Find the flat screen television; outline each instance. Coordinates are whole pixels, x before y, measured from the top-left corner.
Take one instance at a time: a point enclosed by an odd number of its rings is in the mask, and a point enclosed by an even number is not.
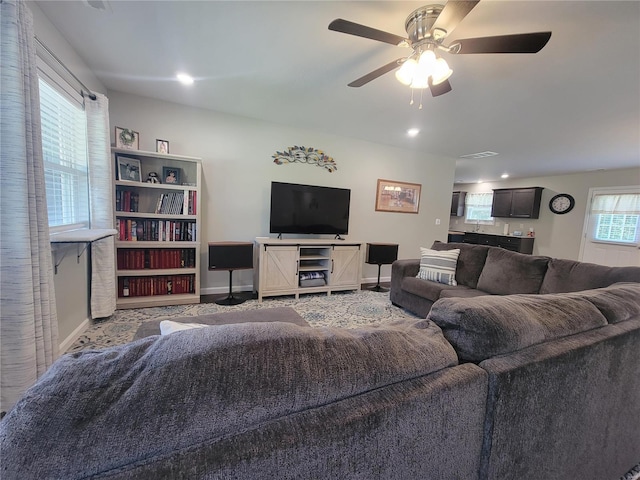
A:
[[[350,200],[350,189],[277,182],[271,182],[270,233],[285,234],[333,234],[337,236],[348,233]]]

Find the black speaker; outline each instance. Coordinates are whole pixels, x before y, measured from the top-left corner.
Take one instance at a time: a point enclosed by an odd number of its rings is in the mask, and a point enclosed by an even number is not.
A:
[[[366,263],[378,265],[378,270],[377,285],[370,289],[377,292],[385,292],[389,290],[387,288],[381,287],[380,282],[381,265],[386,264],[392,264],[397,259],[398,249],[398,244],[374,243],[367,243]]]
[[[213,243],[209,243],[209,270],[226,270],[249,269],[253,268],[253,243],[247,242],[217,242]]]
[[[398,244],[367,243],[367,250],[366,263],[373,264],[391,264],[397,259],[398,249]]]
[[[253,268],[253,243],[247,242],[213,242],[209,244],[209,270],[229,270],[229,293],[227,297],[216,301],[215,303],[223,305],[236,305],[244,302],[245,299],[234,296],[232,290],[232,276],[233,270]]]

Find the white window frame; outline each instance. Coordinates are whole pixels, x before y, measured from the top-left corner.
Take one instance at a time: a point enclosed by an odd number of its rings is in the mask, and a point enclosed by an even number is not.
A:
[[[71,197],[71,208],[80,209],[75,222],[58,223],[51,219],[49,221],[51,233],[56,233],[83,228],[89,228],[90,224],[88,189],[88,164],[86,144],[86,119],[84,125],[84,150],[76,145],[75,152],[80,152],[80,159],[84,153],[84,161],[87,165],[84,173],[80,172],[74,168],[47,162],[48,155],[43,147],[45,167],[45,179],[51,174],[52,168],[62,173],[72,173],[79,176],[80,190],[67,192]],[[77,107],[84,113],[84,100],[79,92],[73,89],[73,87],[42,60],[38,57],[38,70],[39,80],[45,83],[73,105]],[[48,194],[47,203],[51,203],[52,194]],[[81,194],[80,199],[74,197]],[[76,153],[73,158],[77,160]],[[64,184],[60,188],[65,189]],[[65,196],[64,190],[61,195]]]
[[[617,245],[638,246],[640,243],[640,188],[636,186],[634,187],[606,188],[600,189],[594,189],[590,192],[588,217],[594,215],[598,218],[593,221],[593,227],[587,231],[585,236],[586,240],[597,243]],[[610,239],[598,237],[598,233],[602,224],[603,216],[611,217],[612,222],[615,217],[621,217],[624,222],[628,217],[635,221],[633,226],[634,230],[632,239],[628,240],[621,238]],[[594,213],[594,208],[599,208],[593,204],[598,196],[616,196],[618,195],[631,195],[636,197],[636,207],[631,211],[617,211],[615,207],[611,207],[611,212],[603,213]],[[585,231],[588,227],[587,222],[585,224]]]
[[[465,198],[465,213],[464,224],[482,225],[495,225],[495,219],[490,216],[493,196],[493,192],[468,192]],[[474,218],[473,214],[479,210],[486,211],[488,208],[489,218]]]

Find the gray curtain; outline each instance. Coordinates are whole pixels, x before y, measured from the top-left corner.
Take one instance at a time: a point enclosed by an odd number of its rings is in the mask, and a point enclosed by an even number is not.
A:
[[[39,92],[32,15],[28,8],[19,0],[0,0],[0,167],[2,178],[0,193],[0,411],[8,411],[22,394],[53,363],[58,353],[58,331],[47,211],[41,136]]]
[[[96,94],[96,101],[85,97],[85,108],[87,123],[90,207],[91,228],[102,229],[114,229],[113,198],[113,190],[114,168],[111,160],[108,109],[108,99],[104,95]],[[93,243],[91,247],[91,319],[103,318],[112,315],[116,307],[115,252],[114,237],[112,236]]]

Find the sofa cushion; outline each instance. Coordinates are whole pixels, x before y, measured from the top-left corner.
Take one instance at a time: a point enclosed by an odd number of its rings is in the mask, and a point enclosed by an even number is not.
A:
[[[444,243],[437,241],[432,245],[432,249],[441,251],[444,250],[459,249],[460,253],[457,264],[456,273],[456,280],[459,285],[463,285],[475,289],[485,263],[490,247],[483,245],[477,245],[462,243]]]
[[[292,307],[274,307],[272,308],[258,308],[250,310],[245,310],[229,311],[217,313],[183,317],[171,317],[170,320],[174,322],[185,323],[196,323],[208,325],[217,325],[237,323],[262,322],[287,322],[302,326],[310,326]],[[137,340],[148,336],[161,334],[160,328],[160,324],[163,319],[144,320],[134,335],[133,340]]]
[[[494,356],[511,352],[556,338],[563,337],[602,326],[607,324],[606,318],[590,301],[565,294],[554,295],[523,295],[487,296],[472,298],[453,298],[441,299],[433,305],[427,318],[441,327],[445,336],[455,348],[461,360],[477,362]]]
[[[605,317],[610,324],[622,322],[636,318],[640,318],[640,283],[619,283],[608,287],[604,288],[576,292],[568,295],[578,298],[586,299],[593,304]]]
[[[455,249],[444,251],[438,251],[425,248],[421,248],[420,268],[417,277],[424,280],[427,280],[453,286],[457,285],[455,277],[456,273],[456,267],[460,249]]]
[[[549,257],[527,255],[499,248],[491,248],[488,253],[486,261],[478,282],[477,288],[492,294],[500,295],[521,294],[538,294],[546,271]]]
[[[442,290],[440,294],[440,298],[472,298],[474,297],[490,295],[490,294],[481,290],[469,288],[469,287],[459,285],[453,289],[446,289]]]
[[[440,328],[429,322],[404,319],[393,324],[355,329],[302,327],[282,322],[229,324],[150,337],[126,345],[65,355],[56,361],[3,419],[0,426],[3,447],[11,445],[12,458],[3,457],[3,469],[7,463],[24,478],[92,478],[106,472],[115,477],[119,471],[135,465],[183,454],[289,415],[293,416],[385,386],[398,384],[457,364],[456,352],[443,337]],[[166,471],[162,478],[187,478],[189,474]],[[357,410],[348,414],[361,415],[363,411]],[[379,418],[373,416],[371,429]],[[37,455],[45,448],[47,455]]]
[[[612,267],[563,259],[552,258],[549,262],[547,271],[540,289],[540,293],[556,293],[580,291],[605,287],[620,282],[640,282],[640,267]]]
[[[431,301],[434,302],[440,298],[441,294],[444,290],[456,290],[458,287],[421,279],[416,277],[405,277],[402,281],[402,290],[412,294]]]

